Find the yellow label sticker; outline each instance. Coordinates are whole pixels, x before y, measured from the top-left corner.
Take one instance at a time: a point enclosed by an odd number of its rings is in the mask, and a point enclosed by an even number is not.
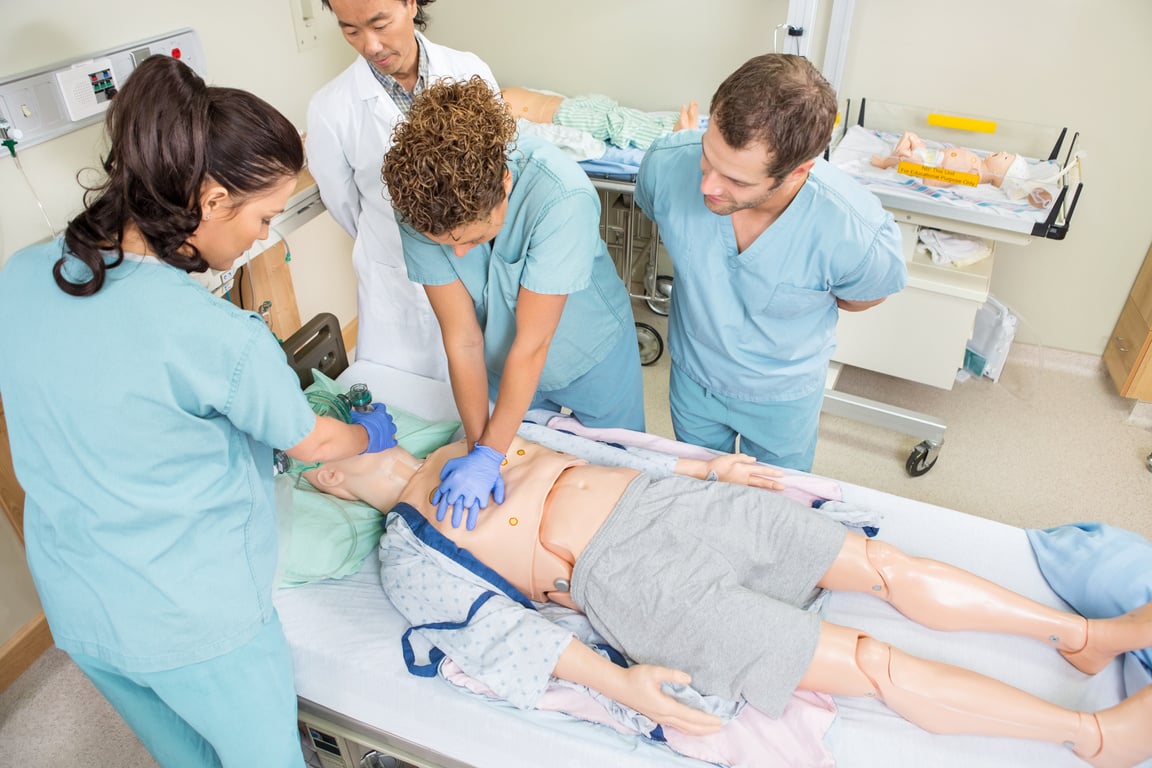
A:
[[[995,133],[998,124],[994,121],[936,113],[929,113],[926,121],[928,125],[972,132],[989,133]]]
[[[897,166],[897,172],[905,175],[948,183],[976,187],[980,182],[979,174],[958,171],[923,165],[902,160]]]

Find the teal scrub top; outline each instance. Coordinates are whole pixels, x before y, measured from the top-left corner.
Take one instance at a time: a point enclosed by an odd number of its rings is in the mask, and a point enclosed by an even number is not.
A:
[[[513,178],[505,223],[493,241],[476,246],[458,258],[449,247],[434,243],[402,221],[400,227],[409,279],[425,285],[445,285],[460,279],[471,296],[485,342],[485,356],[490,388],[496,391],[516,329],[516,308],[520,286],[540,294],[568,294],[565,306],[550,347],[538,387],[542,392],[566,386],[603,360],[632,322],[630,299],[599,234],[600,204],[596,191],[580,167],[552,145],[537,138],[520,138],[507,163]]]
[[[774,223],[744,252],[738,252],[730,217],[713,214],[702,201],[701,131],[681,131],[658,140],[643,158],[636,186],[636,202],[656,223],[675,270],[675,290],[670,312],[669,345],[674,365],[698,384],[720,395],[754,403],[798,399],[824,387],[827,365],[835,348],[836,299],[869,301],[885,297],[904,288],[907,274],[897,225],[871,192],[820,158],[795,198]]]
[[[103,288],[91,297],[70,297],[55,285],[51,269],[64,250],[59,239],[15,253],[0,273],[0,384],[17,478],[26,492],[25,531],[28,562],[56,644],[65,651],[97,657],[128,671],[149,672],[195,663],[227,652],[249,640],[272,615],[271,597],[277,553],[271,447],[293,447],[313,430],[315,418],[277,341],[259,317],[215,296],[185,273],[152,258],[131,257],[109,271]],[[69,267],[88,269],[69,255]]]

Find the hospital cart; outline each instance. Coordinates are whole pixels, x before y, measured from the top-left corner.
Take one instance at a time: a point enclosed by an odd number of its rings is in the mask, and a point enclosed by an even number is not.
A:
[[[659,239],[657,225],[645,216],[635,204],[634,194],[634,181],[591,176],[591,180],[600,197],[601,209],[600,233],[623,281],[628,289],[630,298],[644,302],[653,313],[666,316],[671,295],[673,277],[659,273]],[[651,324],[636,321],[635,325],[642,365],[653,365],[663,355],[664,343],[661,334]]]
[[[1064,239],[1082,190],[1077,135],[1068,130],[1019,122],[949,115],[922,107],[862,99],[856,104],[850,101],[826,159],[854,177],[875,194],[900,226],[908,271],[907,288],[866,313],[842,313],[837,328],[837,343],[823,410],[923,438],[909,454],[905,469],[914,477],[929,471],[936,462],[947,426],[941,419],[873,401],[865,401],[834,390],[838,365],[850,365],[945,389],[952,387],[973,330],[976,312],[988,300],[997,244],[1026,245],[1036,239]],[[968,185],[936,186],[922,183],[893,169],[881,170],[871,164],[875,141],[909,131],[947,146],[965,147],[984,153],[1005,150],[1036,161],[1028,163],[1037,178],[1061,174],[1047,186],[1053,199],[1048,207],[1032,207],[1015,199],[967,198]],[[922,228],[983,239],[988,244],[989,256],[963,269],[936,263],[917,245]]]

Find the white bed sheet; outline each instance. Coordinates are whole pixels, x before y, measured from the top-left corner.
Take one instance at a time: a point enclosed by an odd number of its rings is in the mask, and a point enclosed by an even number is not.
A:
[[[700,762],[674,755],[662,748],[551,712],[523,711],[471,698],[441,680],[409,676],[401,657],[399,639],[407,625],[380,590],[374,555],[359,573],[348,579],[277,591],[276,604],[294,655],[299,696],[466,764],[506,768],[548,766],[701,766]],[[1076,671],[1055,651],[1030,640],[983,633],[941,633],[922,628],[871,596],[835,593],[825,602],[825,619],[860,628],[911,653],[981,671],[1062,705],[1090,711],[1114,704],[1124,696],[1120,662],[1091,678]],[[1064,606],[1042,578],[1022,529],[850,484],[842,484],[845,500],[884,512],[880,536],[908,551],[957,564],[1050,605]],[[827,739],[841,768],[894,768],[931,765],[946,768],[1042,766],[1059,768],[1085,765],[1062,746],[1001,738],[930,735],[871,700],[838,698],[839,716]],[[344,382],[366,381],[377,398],[430,418],[448,418],[454,413],[444,385],[369,364],[356,363],[339,378]]]

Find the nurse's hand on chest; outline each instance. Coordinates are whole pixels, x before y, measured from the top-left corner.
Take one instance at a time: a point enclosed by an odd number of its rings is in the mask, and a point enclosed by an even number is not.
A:
[[[458,527],[467,511],[466,529],[474,530],[480,510],[486,508],[491,497],[498,504],[504,503],[505,495],[504,479],[499,471],[505,455],[484,445],[476,444],[469,453],[446,462],[440,474],[441,483],[432,496],[432,503],[437,505],[436,521],[443,521],[449,509],[453,510],[451,520],[452,527]]]

